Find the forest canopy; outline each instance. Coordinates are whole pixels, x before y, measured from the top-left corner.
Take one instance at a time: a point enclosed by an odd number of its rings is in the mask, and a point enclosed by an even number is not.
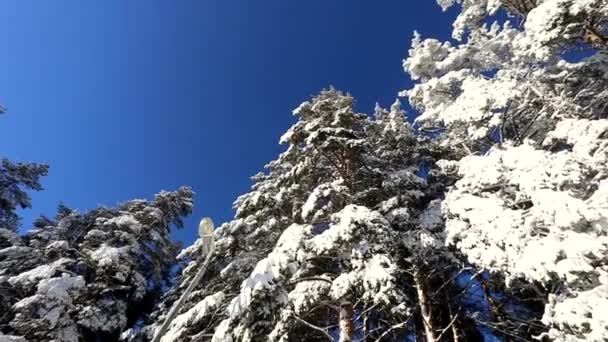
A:
[[[216,242],[202,280],[186,298],[161,341],[285,341],[608,341],[608,2],[604,0],[437,0],[439,10],[458,9],[451,40],[443,41],[415,32],[402,68],[415,84],[399,93],[388,108],[378,105],[372,113],[359,113],[354,96],[331,86],[294,108],[295,123],[279,138],[285,150],[252,179],[251,191],[236,198],[234,218],[215,229]],[[44,164],[16,162],[3,159],[0,168],[0,341],[151,341],[199,270],[208,250],[200,239],[185,248],[171,238],[171,231],[182,227],[184,217],[192,213],[194,192],[188,187],[159,192],[150,200],[137,199],[81,213],[61,204],[54,217],[40,216],[26,233],[20,234],[19,209],[32,207],[31,192],[42,190],[49,167]],[[402,101],[413,108],[415,120],[408,121]]]

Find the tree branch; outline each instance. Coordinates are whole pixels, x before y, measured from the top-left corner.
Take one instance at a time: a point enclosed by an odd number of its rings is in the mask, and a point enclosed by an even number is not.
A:
[[[325,329],[312,324],[297,316],[298,315],[293,315],[293,318],[305,325],[319,332],[331,342],[333,342],[333,338]]]

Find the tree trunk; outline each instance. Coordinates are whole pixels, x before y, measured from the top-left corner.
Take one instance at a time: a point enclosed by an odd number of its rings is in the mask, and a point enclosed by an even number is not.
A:
[[[354,341],[355,329],[355,324],[353,320],[354,312],[354,308],[352,303],[348,302],[343,302],[340,307],[340,318],[339,322],[340,332],[340,337],[339,342],[350,342]]]
[[[427,342],[436,342],[435,330],[433,325],[432,308],[428,294],[428,287],[427,282],[423,274],[420,273],[420,271],[416,271],[414,275],[415,284],[422,321]]]

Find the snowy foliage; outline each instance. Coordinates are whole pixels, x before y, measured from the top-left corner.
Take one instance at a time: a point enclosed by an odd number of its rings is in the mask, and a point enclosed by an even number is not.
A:
[[[27,341],[23,338],[19,336],[9,335],[4,335],[0,333],[0,342],[25,342]]]
[[[71,276],[64,273],[61,277],[46,277],[37,284],[35,294],[19,301],[13,305],[15,316],[11,322],[11,327],[20,332],[27,331],[28,340],[38,340],[43,341],[48,339],[57,341],[76,342],[80,340],[78,330],[77,319],[74,314],[77,309],[76,304],[85,289],[85,282],[82,276]]]
[[[222,291],[206,298],[195,305],[186,312],[175,318],[172,323],[168,332],[162,337],[161,342],[168,342],[179,341],[183,337],[179,335],[184,332],[184,328],[190,325],[196,325],[207,316],[212,315],[224,299],[224,295]]]
[[[346,341],[352,332],[379,339],[384,333],[405,336],[416,329],[407,317],[415,314],[420,300],[412,289],[415,282],[413,272],[426,272],[435,266],[444,265],[446,271],[455,269],[454,258],[442,245],[431,242],[443,228],[441,217],[424,210],[439,188],[416,174],[424,164],[430,167],[443,150],[427,139],[416,137],[397,101],[389,111],[378,107],[373,118],[354,112],[354,99],[332,88],[297,107],[294,113],[299,119],[279,140],[288,145],[287,150],[267,166],[268,173],[255,176],[253,190],[235,201],[236,219],[217,229],[218,239],[211,272],[202,280],[203,286],[192,294],[171,334],[182,339],[211,336],[213,341],[286,341],[296,339],[332,339],[332,334]],[[180,285],[167,296],[155,323],[143,329],[149,338],[195,272],[202,245],[198,242],[181,253],[181,257],[193,260],[184,271]],[[200,304],[217,297],[221,292],[223,304],[214,306],[218,310],[204,311],[194,309]],[[360,313],[358,318],[342,314],[350,309]],[[433,243],[433,251],[428,253],[422,245]],[[190,323],[193,310],[197,310],[196,323]],[[421,231],[419,221],[427,222]],[[438,322],[442,319],[438,316],[432,319]],[[432,290],[427,283],[425,291]]]
[[[0,317],[3,326],[2,331],[11,335],[24,337],[27,341],[52,341],[115,340],[131,324],[142,318],[155,302],[155,298],[170,275],[170,268],[177,252],[177,246],[169,239],[170,223],[181,223],[180,217],[188,214],[192,207],[192,191],[186,187],[174,192],[160,192],[153,201],[137,200],[126,202],[117,209],[101,208],[82,215],[63,206],[54,220],[43,218],[37,220],[35,227],[23,238],[6,232],[2,235],[5,241],[0,250],[0,285],[4,311]]]
[[[470,262],[504,279],[509,292],[532,293],[531,300],[544,306],[542,322],[547,325],[547,332],[541,335],[557,341],[602,341],[608,339],[608,330],[604,312],[608,273],[608,206],[608,108],[607,95],[608,3],[604,0],[540,0],[534,1],[490,0],[437,0],[444,10],[459,3],[461,10],[454,24],[453,37],[459,40],[458,44],[430,39],[422,40],[420,34],[415,34],[409,56],[404,62],[405,69],[417,83],[412,89],[402,92],[421,113],[417,122],[423,130],[436,130],[444,146],[456,147],[464,157],[457,164],[452,161],[441,162],[446,174],[458,179],[441,205],[446,220],[447,242],[454,245],[466,255]],[[517,27],[504,19],[505,14],[522,23]],[[507,320],[519,317],[502,317]]]
[[[559,119],[566,118],[583,118],[594,119],[605,118],[608,105],[606,93],[607,77],[606,51],[608,43],[599,43],[604,37],[607,6],[605,1],[534,1],[536,7],[528,11],[522,27],[516,27],[508,21],[494,21],[490,26],[486,24],[489,14],[494,13],[500,1],[468,1],[463,1],[463,9],[457,21],[457,35],[462,35],[462,23],[466,23],[468,35],[466,40],[458,45],[433,39],[422,40],[420,34],[415,34],[409,56],[404,63],[405,69],[418,84],[401,94],[408,96],[411,104],[422,113],[417,121],[424,129],[448,129],[444,135],[446,145],[463,148],[468,153],[487,150],[489,145],[510,140],[520,144],[528,138],[540,143]],[[585,49],[587,57],[574,62],[570,61],[569,52]],[[454,3],[443,1],[444,6]],[[523,3],[527,1],[505,1]]]
[[[374,340],[478,341],[493,336],[501,340],[608,341],[608,4],[607,0],[435,0],[443,10],[458,7],[450,42],[424,38],[416,31],[403,67],[416,84],[400,93],[420,115],[410,125],[398,99],[388,110],[378,105],[371,116],[356,111],[353,97],[330,87],[292,111],[297,121],[279,140],[287,149],[266,166],[266,172],[254,175],[252,190],[234,201],[235,219],[220,226],[208,271],[172,321],[161,342],[182,341],[249,342],[263,341]],[[132,200],[114,209],[101,207],[83,215],[60,204],[56,218],[40,217],[26,235],[19,236],[17,209],[31,206],[27,190],[41,190],[39,178],[47,173],[46,165],[12,163],[4,159],[0,168],[0,341],[149,341],[199,270],[205,251],[201,239],[178,254],[178,247],[169,237],[171,226],[182,227],[182,217],[191,213],[193,192],[188,188],[157,194],[153,201]],[[177,257],[184,267],[172,288],[160,298],[174,271]]]
[[[583,120],[562,120],[553,133],[549,134],[543,145],[549,149],[554,146],[566,146],[565,150],[554,152],[535,148],[527,144],[514,147],[494,148],[485,156],[472,156],[462,159],[459,172],[462,176],[444,202],[448,219],[446,223],[450,241],[466,252],[470,261],[487,269],[507,275],[507,280],[521,278],[542,284],[546,289],[557,288],[550,298],[545,319],[549,324],[554,316],[557,324],[581,333],[588,330],[585,326],[593,326],[594,319],[601,319],[594,312],[576,311],[570,315],[577,315],[578,324],[573,324],[572,319],[566,324],[562,322],[564,314],[556,307],[567,308],[563,303],[596,293],[601,295],[608,284],[608,240],[606,236],[608,229],[608,138],[608,120]],[[589,331],[591,341],[607,332],[603,327],[599,331]],[[599,302],[605,297],[598,297]]]

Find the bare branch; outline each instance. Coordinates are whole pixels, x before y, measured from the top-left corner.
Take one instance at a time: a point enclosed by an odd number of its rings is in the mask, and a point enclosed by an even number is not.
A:
[[[311,281],[322,281],[326,282],[330,284],[334,284],[333,283],[331,280],[321,277],[304,277],[300,278],[290,281],[290,285],[293,285],[300,282]]]
[[[380,342],[382,338],[383,338],[387,335],[393,331],[397,329],[400,329],[406,326],[410,319],[411,319],[412,315],[410,315],[406,320],[398,324],[394,325],[386,331],[375,340],[376,342]]]
[[[298,321],[314,330],[318,331],[319,332],[330,341],[334,342],[333,341],[333,339],[326,329],[319,327],[308,322],[301,318],[296,315],[291,316]]]
[[[437,341],[440,341],[443,336],[452,326],[456,321],[460,313],[460,309],[459,307],[459,312],[455,314],[449,324],[443,329],[442,330],[437,338]]]

